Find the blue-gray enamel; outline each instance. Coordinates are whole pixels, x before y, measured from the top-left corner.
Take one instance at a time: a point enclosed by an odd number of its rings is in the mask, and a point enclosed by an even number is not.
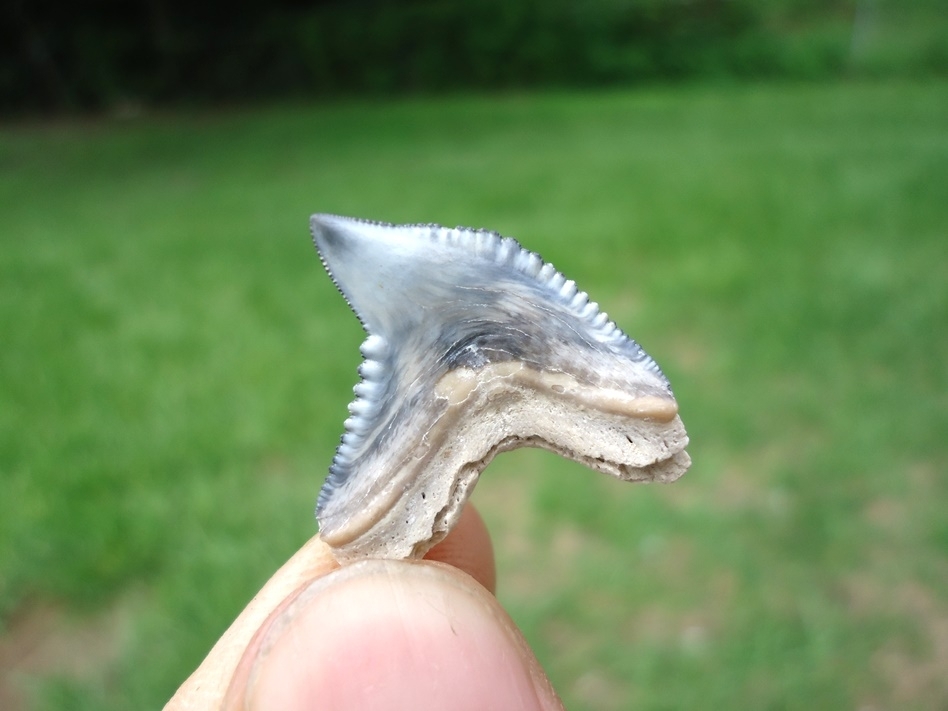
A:
[[[426,225],[399,226],[327,215],[315,215],[310,222],[314,240],[324,265],[370,336],[363,347],[365,359],[345,432],[317,502],[317,516],[322,515],[332,498],[362,466],[370,467],[382,451],[405,446],[404,438],[416,437],[420,410],[434,420],[447,405],[433,396],[434,385],[447,373],[460,367],[475,370],[496,362],[517,361],[541,372],[566,373],[592,386],[609,386],[629,392],[671,397],[670,386],[656,364],[634,341],[623,334],[571,281],[513,240],[491,232]],[[633,375],[627,375],[629,363],[639,366]]]

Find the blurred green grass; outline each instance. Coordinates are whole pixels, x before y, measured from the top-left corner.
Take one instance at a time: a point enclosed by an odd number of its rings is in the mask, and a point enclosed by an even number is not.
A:
[[[517,238],[565,271],[655,357],[673,382],[692,441],[693,470],[672,487],[630,487],[538,451],[504,454],[486,471],[475,496],[496,538],[501,599],[521,625],[570,708],[943,708],[948,701],[948,437],[948,87],[944,83],[656,89],[613,93],[562,93],[159,113],[129,122],[100,120],[5,126],[0,133],[0,609],[7,645],[36,610],[55,609],[63,629],[90,625],[103,650],[80,672],[56,656],[16,676],[35,708],[117,709],[161,706],[268,575],[314,530],[313,502],[339,437],[356,375],[361,329],[323,272],[309,240],[306,218],[316,210],[381,219],[484,226]]]

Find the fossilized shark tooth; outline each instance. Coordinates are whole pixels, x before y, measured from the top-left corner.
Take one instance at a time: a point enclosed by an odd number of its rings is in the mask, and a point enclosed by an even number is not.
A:
[[[316,505],[321,536],[341,561],[370,557],[403,558],[420,557],[452,528],[481,471],[497,453],[523,446],[543,447],[622,479],[633,481],[674,481],[688,469],[687,438],[670,385],[656,363],[569,280],[514,240],[488,231],[425,225],[395,225],[319,214],[310,218],[314,241],[327,271],[369,334],[360,349],[364,358],[343,436]]]

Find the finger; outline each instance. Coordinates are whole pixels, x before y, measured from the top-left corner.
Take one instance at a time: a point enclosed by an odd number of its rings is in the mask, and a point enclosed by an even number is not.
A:
[[[215,645],[197,670],[185,681],[165,707],[165,711],[218,709],[236,669],[248,646],[263,624],[279,607],[288,605],[294,594],[306,584],[340,567],[330,549],[318,536],[314,536],[288,561],[276,572]],[[488,532],[481,518],[471,505],[467,505],[457,525],[442,542],[427,553],[430,559],[442,561],[464,570],[491,592],[495,591],[496,581],[493,552]]]
[[[275,573],[219,640],[199,667],[182,685],[165,707],[165,711],[205,711],[219,708],[235,670],[248,645],[261,626],[276,609],[308,582],[340,567],[328,547],[315,535]]]
[[[457,524],[444,540],[435,546],[425,555],[425,559],[442,562],[454,566],[470,575],[493,594],[496,590],[496,575],[494,554],[489,533],[483,520],[472,504],[467,503]]]
[[[339,569],[309,584],[290,604],[271,617],[248,651],[251,662],[240,667],[224,708],[297,710],[331,708],[389,710],[516,708],[524,711],[562,709],[541,667],[512,621],[485,587],[466,574],[442,563],[368,560]]]

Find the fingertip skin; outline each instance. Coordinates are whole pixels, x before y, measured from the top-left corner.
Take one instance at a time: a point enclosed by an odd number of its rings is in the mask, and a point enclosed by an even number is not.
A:
[[[466,505],[457,525],[445,539],[428,551],[425,556],[426,560],[442,562],[455,567],[467,573],[491,593],[496,593],[496,570],[493,546],[485,523],[473,505]]]
[[[345,567],[311,583],[287,606],[276,613],[248,651],[251,660],[233,680],[225,709],[279,709],[286,711],[320,708],[399,710],[515,708],[525,711],[562,708],[538,663],[513,622],[483,585],[454,567],[431,561],[368,560]]]
[[[317,535],[312,537],[279,569],[253,598],[217,642],[197,669],[182,684],[165,706],[163,711],[210,711],[223,708],[222,703],[240,662],[252,640],[260,635],[261,627],[303,587],[309,582],[322,577],[339,566],[330,549]]]
[[[331,550],[318,536],[314,537],[279,569],[251,601],[216,644],[201,664],[181,686],[165,706],[165,711],[209,711],[224,708],[243,708],[241,699],[235,707],[234,689],[246,684],[246,676],[258,653],[261,642],[267,635],[273,636],[272,624],[275,619],[288,620],[286,612],[300,594],[315,582],[340,567]],[[493,552],[488,532],[481,519],[472,506],[468,506],[458,527],[430,552],[432,559],[455,566],[469,575],[487,590],[493,591],[496,585]]]

